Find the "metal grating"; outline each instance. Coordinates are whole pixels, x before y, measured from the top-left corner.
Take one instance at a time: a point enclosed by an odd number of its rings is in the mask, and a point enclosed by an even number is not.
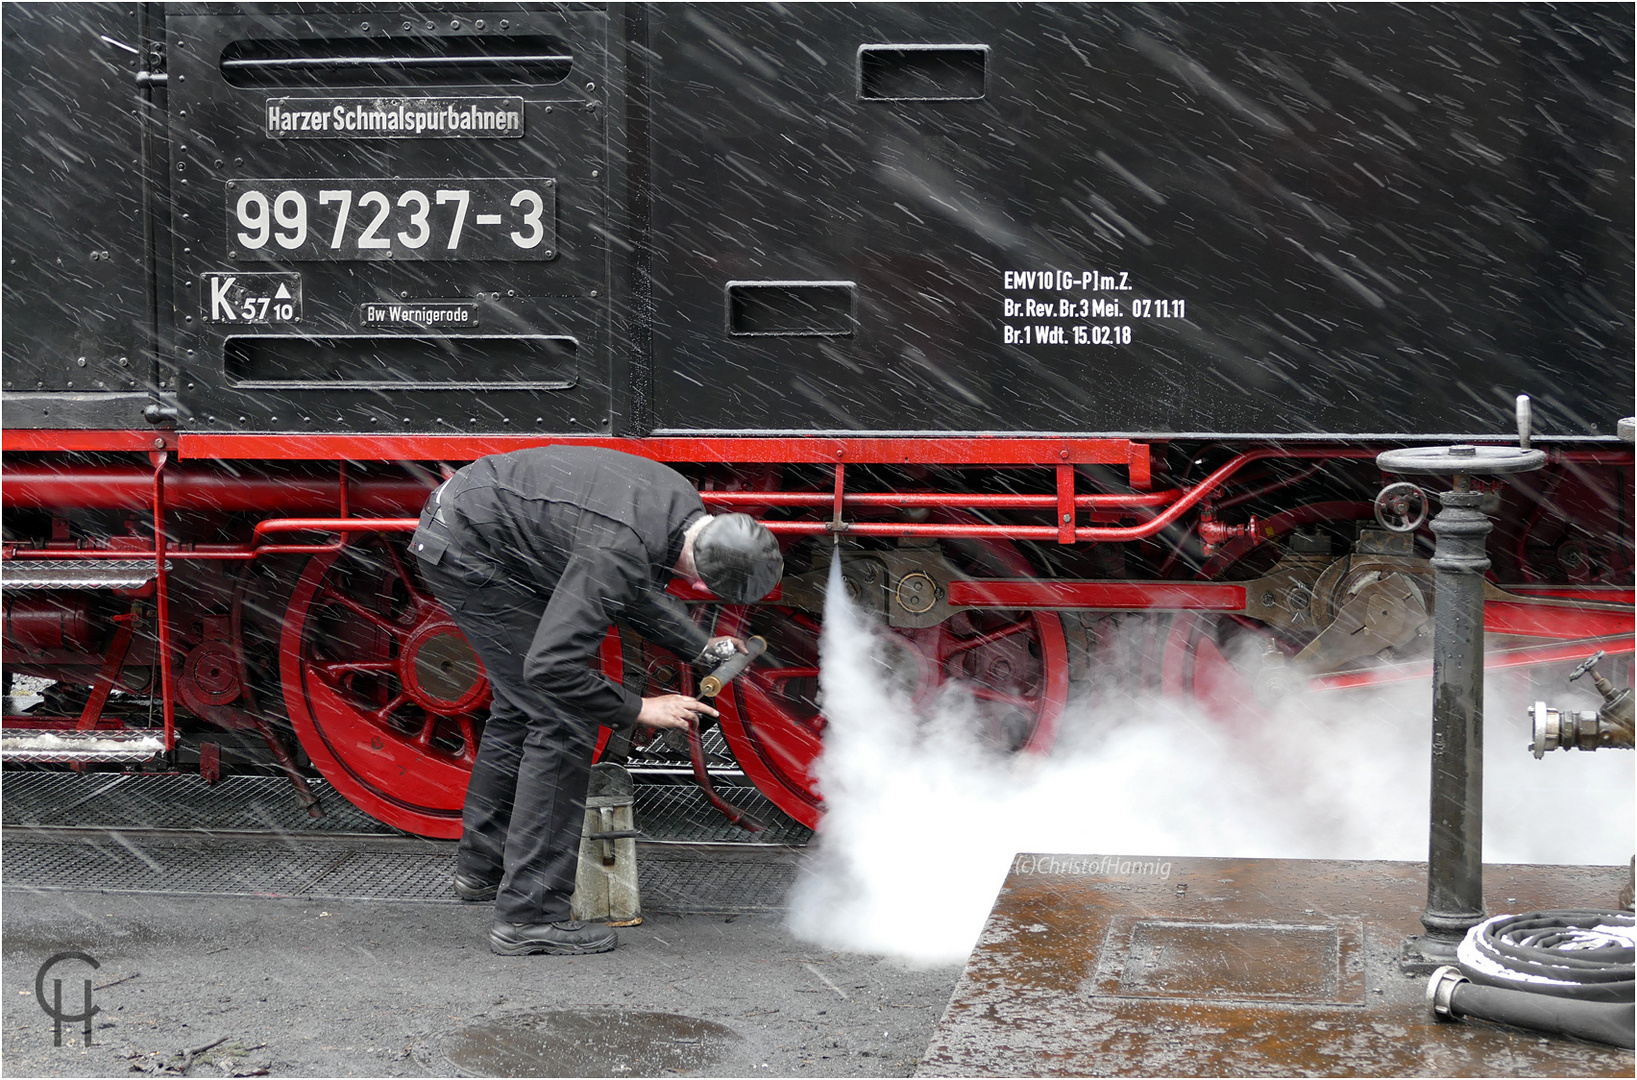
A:
[[[711,805],[691,779],[681,784],[643,784],[639,775],[635,795],[635,823],[651,839],[756,845],[804,846],[812,839],[812,831],[782,813],[754,787],[742,780],[736,785],[721,777],[712,778],[718,794],[731,804],[751,814],[767,826],[763,832],[753,834],[730,823]]]
[[[280,776],[231,776],[211,786],[198,775],[7,771],[0,781],[0,820],[6,827],[78,827],[83,828],[350,833],[400,835],[394,830],[357,810],[321,779],[309,782],[327,812],[324,818],[310,818],[295,801],[290,781]]]
[[[144,762],[157,756],[164,751],[163,735],[141,731],[74,731],[51,729],[9,728],[0,737],[0,760],[9,762],[48,763],[79,762]]]
[[[356,809],[321,779],[308,781],[327,812],[325,818],[311,819],[296,803],[288,779],[270,776],[231,776],[211,785],[195,774],[84,773],[11,770],[0,779],[0,820],[6,827],[276,832],[285,834],[344,833],[392,836],[403,835]],[[732,825],[710,806],[691,778],[636,774],[636,823],[651,839],[673,841],[791,845],[806,845],[813,833],[783,814],[740,775],[718,774],[714,779],[722,796],[769,825],[763,833],[753,835]]]
[[[638,874],[644,910],[692,914],[781,911],[799,870],[797,861],[735,860],[731,856],[709,859],[657,858],[645,849],[638,856]]]
[[[156,575],[157,558],[99,560],[88,559],[42,560],[6,560],[0,567],[0,587],[7,591],[65,588],[137,588],[154,579]],[[166,560],[167,573],[173,568],[172,560]]]
[[[451,887],[454,864],[452,843],[415,851],[360,850],[340,847],[336,841],[314,842],[132,840],[109,833],[74,841],[9,839],[0,850],[0,873],[9,889],[191,895],[286,897],[329,900],[382,900],[458,904]],[[797,853],[765,849],[758,858],[742,858],[718,849],[656,848],[643,844],[637,858],[644,911],[682,914],[771,912],[780,910],[799,867]]]

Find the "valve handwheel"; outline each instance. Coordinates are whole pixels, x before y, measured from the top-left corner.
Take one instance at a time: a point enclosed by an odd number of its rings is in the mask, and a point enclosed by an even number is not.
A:
[[[1389,531],[1396,533],[1407,533],[1416,531],[1427,519],[1429,511],[1429,501],[1425,491],[1417,485],[1407,482],[1397,482],[1382,489],[1373,502],[1376,522]]]

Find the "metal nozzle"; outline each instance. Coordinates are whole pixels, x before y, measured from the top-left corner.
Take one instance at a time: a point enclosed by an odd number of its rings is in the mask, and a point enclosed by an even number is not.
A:
[[[701,680],[699,686],[699,697],[704,698],[712,698],[718,695],[728,682],[747,668],[751,662],[763,654],[767,647],[766,639],[755,635],[746,642],[748,651],[741,653],[736,650],[711,673]]]

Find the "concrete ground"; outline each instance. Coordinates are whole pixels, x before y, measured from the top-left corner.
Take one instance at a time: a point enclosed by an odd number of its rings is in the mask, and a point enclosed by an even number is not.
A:
[[[497,957],[487,949],[489,906],[55,891],[8,887],[0,895],[3,950],[0,1065],[7,1076],[253,1076],[408,1076],[474,1073],[496,1075],[623,1075],[907,1076],[913,1071],[951,994],[959,967],[917,970],[876,957],[828,952],[793,940],[774,915],[651,915],[641,927],[625,929],[615,953],[582,957]],[[62,978],[64,1015],[82,1012],[84,976],[91,975],[96,1012],[89,1048],[78,1019],[65,1023],[61,1047],[35,993],[36,972],[48,957],[67,950],[87,953],[101,965],[93,971],[76,959],[59,963],[43,985]],[[537,1017],[533,1010],[590,1010],[592,1015]]]

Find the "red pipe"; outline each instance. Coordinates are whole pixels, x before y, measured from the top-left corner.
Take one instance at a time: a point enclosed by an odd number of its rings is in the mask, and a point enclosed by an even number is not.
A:
[[[1599,648],[1610,655],[1632,654],[1637,641],[1629,637],[1567,641],[1558,644],[1488,652],[1485,658],[1485,670],[1489,671],[1582,659]],[[1307,683],[1309,689],[1317,691],[1348,689],[1399,682],[1408,682],[1431,678],[1432,672],[1431,660],[1372,670],[1315,677]]]
[[[337,479],[307,476],[228,475],[224,472],[196,468],[175,470],[165,480],[167,507],[173,511],[285,511],[334,513],[343,500]],[[132,466],[83,466],[59,469],[47,465],[7,463],[0,475],[0,506],[9,509],[111,509],[150,510],[152,474]],[[383,477],[349,480],[346,502],[352,512],[384,515],[419,511],[434,484],[410,478]]]
[[[959,580],[948,583],[948,601],[952,606],[1014,608],[1069,608],[1135,610],[1148,608],[1242,612],[1246,605],[1246,590],[1244,585],[1217,583],[1071,581],[1043,579],[1039,580]]]
[[[259,521],[254,528],[252,536],[252,547],[258,547],[264,534],[279,532],[321,531],[344,533],[373,532],[413,532],[418,526],[419,518],[280,518]]]
[[[1057,495],[1028,495],[918,492],[909,493],[873,492],[869,493],[844,493],[842,503],[861,506],[993,509],[1056,509]],[[833,494],[818,492],[767,492],[706,490],[699,493],[707,504],[738,506],[832,507],[834,500]],[[1179,488],[1155,492],[1135,492],[1128,494],[1087,494],[1074,496],[1076,508],[1111,509],[1165,506],[1184,494]]]

